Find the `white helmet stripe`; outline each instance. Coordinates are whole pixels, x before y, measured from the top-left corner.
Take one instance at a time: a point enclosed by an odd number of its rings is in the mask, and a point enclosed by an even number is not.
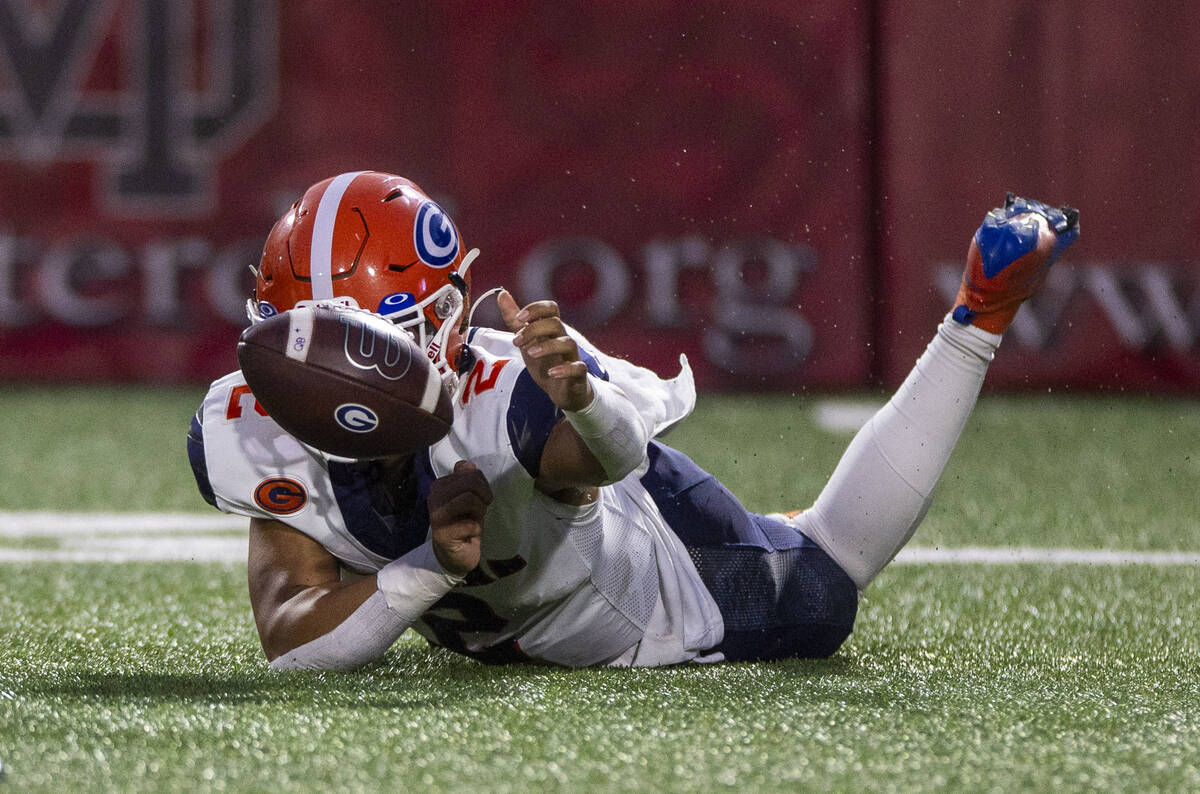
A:
[[[326,300],[334,297],[332,281],[332,251],[334,227],[341,199],[353,180],[364,171],[344,173],[334,178],[326,188],[320,200],[314,221],[313,236],[310,251],[310,270],[312,294],[312,300]]]

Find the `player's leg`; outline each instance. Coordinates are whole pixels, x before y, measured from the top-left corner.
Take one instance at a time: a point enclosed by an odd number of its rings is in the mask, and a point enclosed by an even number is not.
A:
[[[1038,288],[1054,259],[1078,236],[1078,214],[1071,208],[1058,209],[1010,195],[1005,207],[991,211],[973,238],[958,301],[894,397],[858,432],[813,506],[790,520],[796,528],[821,546],[847,573],[862,591],[912,536],[926,513],[936,485],[973,408],[989,364],[1005,330],[1022,302]]]
[[[723,642],[716,648],[730,661],[766,661],[787,658],[825,658],[831,656],[852,632],[858,604],[857,585],[817,543],[775,520],[749,513],[754,537],[734,543],[688,546],[688,551],[703,582],[721,611],[724,627]],[[787,540],[799,540],[792,546]]]
[[[649,448],[649,467],[641,482],[666,522],[683,543],[704,584],[719,608],[724,625],[724,640],[715,649],[732,661],[769,660],[791,657],[820,658],[831,655],[851,632],[857,609],[857,590],[854,582],[820,546],[782,522],[748,512],[731,492],[682,453],[654,441]]]
[[[863,590],[913,535],[931,503],[932,493],[974,405],[994,350],[1000,341],[1000,336],[949,321],[943,323],[900,389],[855,436],[814,505],[792,519],[794,526],[825,549]]]

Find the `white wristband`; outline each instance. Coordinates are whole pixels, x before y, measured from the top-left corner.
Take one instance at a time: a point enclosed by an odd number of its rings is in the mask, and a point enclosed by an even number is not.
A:
[[[641,416],[623,391],[612,383],[589,376],[594,396],[592,402],[580,411],[564,411],[565,418],[571,424],[605,471],[609,482],[616,482],[640,465],[645,456],[650,434]]]
[[[464,580],[466,576],[455,576],[445,571],[437,560],[431,541],[426,542],[386,566],[377,573],[377,585],[384,595],[389,606],[404,619],[410,622],[416,621],[431,606],[456,585]]]

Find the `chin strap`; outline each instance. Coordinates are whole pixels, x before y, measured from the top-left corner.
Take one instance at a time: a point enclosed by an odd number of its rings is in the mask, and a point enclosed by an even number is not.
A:
[[[480,254],[480,250],[477,248],[472,248],[464,256],[457,271],[461,275],[465,275],[471,265]]]
[[[474,326],[473,319],[476,311],[485,300],[497,295],[506,288],[499,286],[491,289],[485,292],[474,301],[468,314],[467,326]]]
[[[426,339],[417,339],[428,350],[435,346],[435,353],[430,359],[444,378],[449,374],[453,380],[456,362],[450,360],[449,356],[451,352],[449,343],[453,332],[457,329],[463,309],[461,304],[456,312],[445,319],[435,333]],[[480,253],[479,248],[471,248],[463,258],[458,269],[448,274],[448,280],[459,292],[465,302],[469,290],[464,276]]]

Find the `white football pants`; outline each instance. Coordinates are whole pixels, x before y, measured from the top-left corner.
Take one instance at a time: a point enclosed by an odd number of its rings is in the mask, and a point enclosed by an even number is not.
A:
[[[861,592],[912,536],[931,504],[932,494],[977,399],[985,374],[1001,337],[972,326],[961,326],[948,316],[898,391],[855,436],[814,505],[790,522],[819,545],[847,572]]]

